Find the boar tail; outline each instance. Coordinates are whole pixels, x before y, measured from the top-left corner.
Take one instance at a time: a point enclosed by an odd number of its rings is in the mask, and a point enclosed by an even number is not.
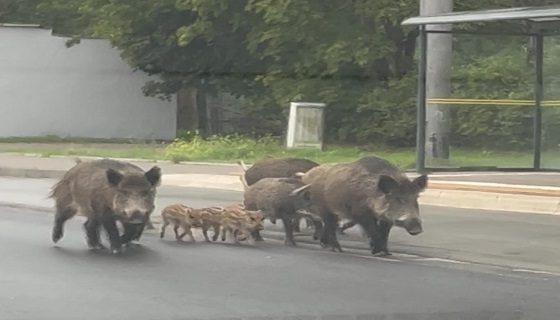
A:
[[[54,185],[51,189],[51,191],[48,195],[48,198],[56,198],[59,194],[60,188],[67,182],[63,179],[62,179]]]
[[[240,166],[245,173],[247,170],[247,168],[243,160],[238,160],[237,164]]]
[[[245,191],[246,190],[247,190],[249,186],[248,185],[244,176],[245,175],[240,175],[240,180],[242,183]]]

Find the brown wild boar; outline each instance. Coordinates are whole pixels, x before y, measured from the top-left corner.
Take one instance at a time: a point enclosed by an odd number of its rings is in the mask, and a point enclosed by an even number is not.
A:
[[[263,178],[294,178],[296,172],[305,172],[319,165],[318,163],[307,159],[299,158],[283,158],[265,157],[260,159],[249,168],[247,168],[242,160],[238,161],[238,163],[244,171],[244,177],[247,185],[251,186],[259,180]],[[300,232],[299,219],[299,218],[294,219],[292,228],[296,232]]]
[[[121,244],[129,244],[132,239],[137,241],[141,238],[144,228],[149,229],[155,229],[151,221],[150,216],[148,216],[148,220],[144,223],[140,224],[136,223],[131,223],[119,221],[123,227],[124,233],[121,237]],[[90,161],[91,164],[103,169],[107,169],[111,168],[119,170],[126,170],[129,164],[110,159],[101,159],[94,161]],[[75,160],[76,164],[84,162],[84,161],[77,157]]]
[[[191,213],[194,209],[181,204],[174,204],[164,207],[161,212],[162,224],[160,234],[160,238],[163,238],[165,234],[165,231],[168,225],[172,224],[174,228],[175,237],[177,241],[181,241],[187,233],[192,242],[197,242],[192,233],[191,227],[195,224],[202,225],[202,221],[200,221],[200,216],[191,215]],[[184,232],[181,234],[178,233],[179,228],[182,228]]]
[[[130,163],[106,159],[78,163],[66,172],[62,179],[54,185],[49,197],[54,199],[56,211],[52,235],[53,242],[58,242],[63,236],[64,223],[73,217],[79,212],[88,218],[84,225],[86,232],[88,246],[93,249],[100,249],[104,248],[100,241],[99,234],[99,229],[102,225],[109,235],[112,253],[120,253],[123,240],[120,236],[115,222],[120,221],[125,227],[125,233],[123,237],[131,239],[137,235],[138,230],[129,227],[135,225],[144,226],[155,207],[154,203],[157,189],[161,180],[161,170],[157,165],[145,172],[140,168]]]
[[[336,237],[336,225],[339,218],[343,218],[355,221],[365,230],[369,237],[372,254],[389,254],[387,243],[389,232],[393,225],[404,228],[410,235],[419,235],[423,230],[419,211],[418,198],[420,193],[426,189],[428,180],[427,175],[421,175],[412,181],[396,167],[387,161],[377,157],[365,157],[353,162],[338,164],[333,166],[318,179],[294,191],[291,195],[297,195],[301,192],[310,192],[312,197],[314,206],[323,219],[324,223],[324,231],[321,236],[321,245],[343,252]]]
[[[192,227],[201,228],[204,237],[206,242],[210,242],[207,232],[210,228],[213,228],[214,232],[212,239],[212,241],[216,241],[219,237],[221,225],[221,221],[223,217],[223,208],[219,207],[208,207],[204,208],[199,208],[191,210],[191,215],[197,218],[192,225]]]
[[[258,210],[248,210],[238,204],[223,207],[221,223],[222,229],[222,241],[225,241],[227,237],[227,233],[230,232],[233,236],[235,243],[239,243],[239,241],[247,240],[249,243],[253,244],[254,240],[250,233],[255,231],[259,231],[263,229],[263,214]]]
[[[323,164],[313,168],[306,172],[296,172],[295,176],[300,178],[304,184],[309,184],[318,179],[322,179],[322,175],[326,172],[331,168],[332,168],[333,164]],[[344,230],[345,230],[354,226],[357,224],[354,220],[349,220],[337,228],[339,234],[344,234]],[[309,222],[309,218],[305,220],[309,223]]]
[[[311,200],[307,191],[303,191],[291,197],[291,192],[305,185],[299,179],[293,178],[265,178],[261,179],[251,186],[247,185],[242,177],[240,177],[245,189],[244,196],[244,205],[247,210],[260,210],[265,218],[269,219],[274,223],[276,219],[281,219],[283,223],[285,231],[285,245],[292,246],[296,245],[293,235],[293,220],[306,216],[310,217],[314,221],[315,227],[315,238],[317,239],[319,234],[321,234],[322,226],[320,222],[320,218],[313,214],[311,210]],[[258,231],[251,233],[257,242],[263,240]]]
[[[240,160],[238,163],[244,171],[244,177],[248,186],[252,185],[263,178],[293,178],[297,172],[306,172],[320,164],[307,159],[297,158],[280,158],[266,157],[256,161],[249,169],[245,166],[244,162]]]

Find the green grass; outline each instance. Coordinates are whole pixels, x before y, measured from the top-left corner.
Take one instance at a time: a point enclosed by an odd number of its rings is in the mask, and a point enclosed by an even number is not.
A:
[[[190,141],[178,140],[170,144],[162,145],[140,143],[116,144],[105,144],[88,143],[80,141],[63,141],[22,139],[8,143],[4,141],[0,146],[0,151],[6,152],[29,153],[39,154],[46,157],[55,155],[62,156],[92,156],[116,158],[133,158],[157,160],[170,160],[174,162],[200,161],[222,163],[233,163],[240,159],[248,163],[252,163],[256,160],[265,156],[284,157],[298,157],[307,158],[320,163],[329,163],[351,161],[363,156],[374,155],[384,158],[404,169],[413,169],[415,164],[415,153],[413,149],[393,149],[385,147],[369,147],[367,152],[362,148],[356,147],[326,146],[324,151],[313,150],[309,149],[287,150],[281,146],[275,138],[267,137],[256,139],[234,135],[227,137],[212,137],[208,139],[203,139],[198,136],[190,137]],[[431,167],[487,166],[510,167],[532,167],[532,151],[522,152],[493,152],[452,148],[449,163],[433,164],[427,163]],[[545,152],[542,156],[542,167],[549,168],[560,168],[560,150],[551,152]]]

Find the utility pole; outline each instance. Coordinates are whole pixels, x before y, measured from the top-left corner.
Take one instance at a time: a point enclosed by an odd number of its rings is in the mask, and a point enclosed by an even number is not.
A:
[[[426,99],[441,98],[449,98],[451,93],[450,75],[451,71],[452,49],[452,34],[429,33],[427,37],[427,62],[426,85]],[[449,159],[449,152],[451,125],[449,107],[444,105],[436,105],[427,103],[426,108],[426,159],[429,164],[434,160],[445,161]],[[453,12],[453,0],[420,0],[420,15],[427,16],[445,13]],[[427,25],[425,30],[430,31],[434,30],[451,31],[451,25]]]

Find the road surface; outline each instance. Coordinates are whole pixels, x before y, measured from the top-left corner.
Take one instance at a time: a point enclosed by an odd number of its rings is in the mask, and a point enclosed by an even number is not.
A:
[[[0,277],[0,303],[4,319],[268,319],[557,319],[560,300],[559,278],[547,275],[527,275],[454,269],[436,265],[428,266],[411,263],[397,263],[348,254],[340,254],[305,248],[289,248],[279,243],[270,241],[255,246],[220,243],[177,243],[171,239],[162,240],[151,234],[142,239],[142,247],[130,249],[121,257],[87,251],[79,217],[68,223],[65,236],[56,247],[50,241],[51,215],[24,209],[2,208],[0,230],[0,253],[3,259]]]
[[[552,246],[558,242],[559,218],[553,216],[505,213],[426,207],[421,210],[426,223],[426,233],[415,238],[397,230],[391,234],[391,247],[396,255],[389,259],[373,258],[366,251],[352,250],[342,254],[323,251],[316,245],[301,245],[297,248],[287,248],[279,241],[268,240],[255,246],[226,243],[176,243],[170,233],[163,241],[153,233],[146,234],[141,241],[142,247],[130,249],[120,257],[87,251],[81,224],[84,218],[78,217],[68,222],[64,238],[55,246],[50,239],[52,216],[43,211],[20,208],[0,207],[0,301],[3,319],[259,319],[557,319],[560,300],[560,276],[552,273],[559,255]],[[195,206],[222,205],[238,199],[239,193],[196,189],[162,188],[157,205],[179,201]],[[11,179],[0,186],[0,201],[24,201],[25,197],[36,205],[44,205],[45,187],[51,182]],[[526,264],[531,265],[533,272],[517,270]],[[445,259],[470,261],[465,265]]]

